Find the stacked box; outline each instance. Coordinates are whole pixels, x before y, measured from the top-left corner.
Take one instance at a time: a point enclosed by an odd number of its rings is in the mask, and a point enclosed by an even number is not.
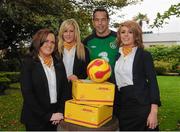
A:
[[[111,83],[107,82],[102,83],[98,83],[88,80],[78,80],[73,82],[72,91],[73,99],[77,102],[75,103],[84,104],[96,104],[107,105],[111,105],[112,107],[114,99],[115,85]]]
[[[108,122],[108,121],[112,119],[112,108],[111,106],[99,105],[88,105],[78,104],[72,100],[68,100],[67,102],[66,100],[65,113],[65,121],[68,122],[73,123],[75,124],[84,126],[93,128],[97,128],[103,125]]]
[[[112,107],[114,99],[115,85],[111,83],[107,82],[102,83],[98,83],[88,80],[75,80],[77,81],[73,81],[72,90],[73,100],[70,100],[66,101],[65,108],[65,121],[68,122],[88,127],[97,128],[103,125],[112,119],[112,113],[113,109]]]

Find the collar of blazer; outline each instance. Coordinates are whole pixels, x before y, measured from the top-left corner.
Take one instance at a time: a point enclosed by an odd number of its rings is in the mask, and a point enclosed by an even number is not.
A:
[[[52,55],[54,66],[59,65],[60,65],[61,59],[60,61],[60,57],[59,59],[56,55]],[[39,58],[40,57],[36,58],[33,60],[37,63],[40,63],[41,65],[41,62]]]
[[[142,56],[143,49],[141,48],[137,48],[137,50],[134,57],[133,66],[133,75],[135,71],[138,67],[138,63],[139,61],[137,60],[141,59],[143,61],[141,56]]]
[[[139,61],[138,60],[143,58],[141,57],[143,52],[143,49],[141,48],[137,48],[137,51],[136,51],[133,63],[133,75],[134,75],[136,70],[138,67],[138,63]],[[122,54],[118,53],[115,58],[116,62],[118,60],[121,55]],[[142,61],[143,61],[143,60],[142,59]]]
[[[137,48],[137,52],[136,50],[134,61],[138,56],[139,58],[140,53],[141,54],[143,50],[142,48]],[[116,54],[115,59],[117,61],[121,55],[122,54],[118,52],[118,54]]]

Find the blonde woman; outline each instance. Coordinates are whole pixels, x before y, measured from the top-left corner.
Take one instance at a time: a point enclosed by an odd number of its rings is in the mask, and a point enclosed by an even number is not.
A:
[[[86,70],[88,64],[90,60],[89,57],[89,53],[88,51],[81,42],[80,35],[80,31],[79,26],[75,19],[66,19],[61,25],[59,30],[58,39],[58,49],[60,56],[62,59],[64,63],[68,80],[69,80],[70,87],[71,89],[71,81],[74,80],[80,79],[84,79],[87,77]]]

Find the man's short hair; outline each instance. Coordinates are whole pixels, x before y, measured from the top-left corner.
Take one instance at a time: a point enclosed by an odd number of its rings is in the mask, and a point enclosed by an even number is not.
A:
[[[109,19],[109,15],[107,10],[105,8],[101,7],[97,8],[93,11],[93,20],[95,16],[96,11],[97,12],[105,12],[107,17],[107,19]]]

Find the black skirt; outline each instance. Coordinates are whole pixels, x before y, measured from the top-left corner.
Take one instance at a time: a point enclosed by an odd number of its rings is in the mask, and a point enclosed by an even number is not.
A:
[[[134,91],[133,86],[128,86],[121,88],[118,92],[118,97],[119,103],[117,107],[116,105],[116,114],[119,120],[119,130],[122,131],[132,131],[130,130],[137,131],[141,131],[150,130],[147,126],[147,119],[150,112],[151,106],[150,104],[146,105],[143,105],[139,104],[133,91]],[[152,130],[158,130],[156,129],[158,128],[154,129]]]
[[[27,131],[57,131],[57,125],[53,125],[52,122],[53,121],[49,121],[45,123],[43,122],[39,122],[39,124],[25,124],[26,130]],[[58,108],[58,106],[56,102],[55,104],[51,104],[51,107],[49,112],[52,113],[56,113]]]

